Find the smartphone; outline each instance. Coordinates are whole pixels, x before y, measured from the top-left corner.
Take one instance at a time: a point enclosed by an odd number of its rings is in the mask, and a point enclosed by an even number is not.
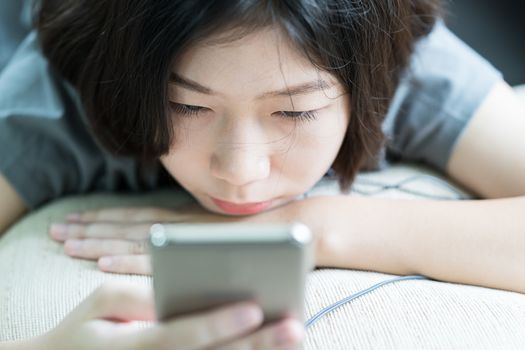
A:
[[[223,305],[228,303],[245,300],[254,300],[262,307],[265,323],[280,319],[286,316],[292,316],[304,321],[304,290],[307,273],[314,268],[312,246],[312,233],[306,225],[300,223],[286,224],[154,224],[150,230],[150,243],[152,259],[153,280],[157,317],[161,321]]]

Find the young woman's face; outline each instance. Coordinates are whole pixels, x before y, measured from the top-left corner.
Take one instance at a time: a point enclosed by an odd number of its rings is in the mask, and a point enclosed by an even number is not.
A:
[[[350,115],[349,97],[333,76],[319,70],[295,48],[273,31],[261,31],[227,44],[201,44],[186,51],[174,68],[169,89],[175,138],[169,153],[161,158],[161,162],[171,175],[207,209],[213,212],[230,215],[253,214],[288,203],[310,189],[327,171],[334,161],[344,137]]]

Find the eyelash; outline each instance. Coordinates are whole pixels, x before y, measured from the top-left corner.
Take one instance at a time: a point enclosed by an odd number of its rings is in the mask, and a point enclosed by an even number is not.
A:
[[[170,106],[174,113],[181,114],[189,116],[197,116],[198,113],[204,111],[205,109],[206,108],[191,105],[187,105],[170,102]]]
[[[312,121],[317,120],[317,112],[312,110],[310,111],[282,111],[278,112],[281,116],[281,118],[288,119],[295,119],[301,121]]]
[[[317,112],[312,110],[310,111],[281,111],[277,112],[281,118],[285,119],[289,119],[303,121],[312,121],[317,119]],[[174,113],[180,114],[191,117],[196,117],[200,113],[208,110],[207,108],[201,107],[170,102],[170,106]]]

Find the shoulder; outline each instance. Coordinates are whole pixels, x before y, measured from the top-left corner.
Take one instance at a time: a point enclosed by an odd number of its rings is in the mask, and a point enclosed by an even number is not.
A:
[[[502,79],[501,73],[488,62],[452,33],[440,19],[431,33],[417,43],[409,65],[397,89],[384,124],[384,130],[387,137],[387,144],[390,154],[402,159],[424,162],[445,172],[452,149],[460,133],[496,83]]]
[[[3,70],[0,75],[0,108],[2,111],[1,118],[7,118],[17,116],[30,115],[34,117],[49,118],[58,118],[63,106],[56,80],[48,63],[41,53],[38,47],[38,41],[36,32],[31,32],[20,45],[7,66]],[[31,110],[31,114],[26,112]]]

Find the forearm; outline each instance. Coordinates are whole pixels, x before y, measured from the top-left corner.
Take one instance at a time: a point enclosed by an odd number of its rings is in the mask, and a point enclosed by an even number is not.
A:
[[[22,200],[11,185],[7,181],[0,172],[0,237],[7,228],[27,210]]]
[[[315,214],[323,220],[317,254],[319,265],[326,266],[372,270],[396,274],[422,274],[439,280],[504,289],[525,293],[525,274],[523,270],[525,263],[525,197],[520,197],[494,200],[460,201],[387,200],[346,196],[320,197]]]
[[[32,350],[41,349],[32,341],[19,341],[15,342],[0,342],[0,350]]]

